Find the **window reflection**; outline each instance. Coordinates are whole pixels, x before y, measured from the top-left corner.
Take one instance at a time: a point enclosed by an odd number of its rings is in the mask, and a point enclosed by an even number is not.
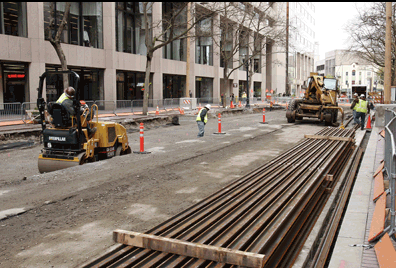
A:
[[[26,2],[0,2],[0,34],[3,34],[16,36],[27,37],[27,29],[26,25],[27,21],[26,10]]]
[[[145,43],[146,27],[144,17],[144,7],[142,2],[116,2],[116,47],[117,51],[143,55],[146,55],[147,51]],[[147,3],[147,12],[149,21],[149,25],[151,22],[151,7],[152,3]]]
[[[97,48],[103,48],[103,7],[102,2],[71,2],[70,11],[68,21],[61,36],[61,42],[65,43]],[[52,2],[52,6],[56,11],[55,24],[59,27],[61,21],[62,21],[65,10],[66,2]],[[51,2],[44,2],[44,23],[45,39],[48,40],[48,29],[51,13]]]

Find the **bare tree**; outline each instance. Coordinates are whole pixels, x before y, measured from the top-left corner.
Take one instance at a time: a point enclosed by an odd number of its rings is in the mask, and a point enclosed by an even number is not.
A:
[[[234,71],[240,69],[247,70],[245,65],[249,66],[248,71],[249,81],[252,81],[252,77],[254,73],[266,66],[266,60],[260,60],[264,50],[265,56],[269,53],[266,49],[267,45],[276,43],[279,45],[284,42],[285,34],[285,23],[284,19],[279,12],[274,12],[273,8],[269,2],[257,2],[252,4],[237,2],[222,2],[223,8],[220,14],[220,22],[214,30],[214,44],[219,47],[220,58],[222,67],[224,67],[223,73],[225,90],[226,94],[230,94],[230,85],[229,80]],[[256,66],[255,66],[249,62],[256,60]]]
[[[67,61],[63,50],[61,46],[61,35],[64,29],[69,17],[71,2],[66,2],[65,6],[65,10],[62,18],[56,18],[55,2],[50,2],[50,19],[48,27],[45,29],[45,33],[52,46],[53,46],[57,54],[61,64],[61,67],[63,71],[67,70]],[[63,74],[63,85],[66,89],[69,85],[69,78],[67,74]],[[56,25],[56,19],[61,19],[60,25]]]
[[[356,55],[378,67],[385,67],[385,40],[386,18],[385,16],[386,12],[385,2],[370,2],[366,8],[358,10],[358,15],[348,26],[346,30],[349,34],[349,46],[348,51],[356,53]],[[396,37],[395,32],[396,26],[394,17],[395,15],[396,2],[392,6],[392,38],[391,42],[392,52],[391,51],[392,63],[392,85],[396,85]]]
[[[219,10],[215,9],[211,9],[210,14],[203,15],[195,12],[195,8],[188,8],[194,2],[175,2],[171,11],[165,14],[162,14],[162,18],[157,18],[157,21],[152,21],[151,13],[153,6],[153,2],[143,2],[143,15],[146,32],[145,33],[145,44],[147,49],[146,58],[145,85],[149,85],[149,81],[153,55],[156,50],[160,49],[177,40],[185,39],[189,33],[204,16],[213,16]],[[149,94],[148,86],[145,86],[146,88],[143,99],[143,113],[146,114],[148,110],[148,104]]]

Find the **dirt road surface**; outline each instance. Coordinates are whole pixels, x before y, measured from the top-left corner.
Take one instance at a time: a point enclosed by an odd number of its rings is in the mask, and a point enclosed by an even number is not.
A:
[[[145,136],[145,150],[152,154],[132,154],[40,175],[37,166],[37,158],[42,146],[38,144],[29,148],[0,151],[1,174],[0,179],[0,267],[77,267],[116,246],[112,239],[112,231],[116,229],[130,230],[144,232],[187,208],[255,168],[259,167],[296,144],[307,134],[314,134],[325,126],[314,120],[296,124],[287,124],[284,109],[265,113],[268,124],[262,124],[262,114],[222,115],[222,130],[226,135],[213,135],[217,130],[217,120],[212,116],[206,126],[204,138],[197,138],[198,131],[194,116],[180,116],[180,125],[146,125]],[[128,136],[132,150],[139,151],[139,132],[131,132]]]

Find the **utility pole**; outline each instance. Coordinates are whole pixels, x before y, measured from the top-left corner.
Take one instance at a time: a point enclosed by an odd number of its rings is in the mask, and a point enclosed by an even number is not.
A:
[[[385,62],[384,83],[384,104],[390,104],[391,90],[391,35],[392,13],[392,2],[386,2],[386,29],[385,50]]]
[[[184,97],[189,97],[189,92],[191,88],[190,85],[190,52],[191,46],[190,42],[191,40],[189,34],[189,32],[187,32],[187,44],[186,48],[187,52],[186,59],[186,85],[184,94]],[[191,9],[191,2],[188,2],[187,7],[187,28],[189,28],[191,23],[191,13],[190,15]]]
[[[289,59],[289,21],[289,2],[287,2],[286,7],[286,73],[285,77],[286,84],[285,82],[286,88],[286,95],[290,95],[290,91],[288,77]]]

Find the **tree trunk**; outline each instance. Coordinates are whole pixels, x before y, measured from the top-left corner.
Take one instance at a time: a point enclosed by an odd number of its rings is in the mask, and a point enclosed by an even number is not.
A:
[[[226,98],[228,93],[229,94],[231,95],[232,93],[230,89],[229,88],[229,77],[227,75],[227,66],[225,66],[224,69],[223,78],[224,76],[224,89],[226,96],[225,96]]]
[[[66,2],[64,14],[61,22],[54,36],[53,35],[54,32],[56,27],[55,22],[55,17],[56,15],[54,6],[54,2],[51,2],[50,6],[51,14],[50,21],[49,25],[47,29],[48,38],[51,44],[54,48],[60,61],[62,70],[64,71],[68,70],[67,67],[67,61],[65,55],[61,46],[61,35],[66,24],[70,11],[71,2]],[[69,86],[69,78],[68,74],[63,74],[63,87],[66,88]]]
[[[68,70],[67,65],[67,61],[60,43],[60,41],[56,41],[58,42],[51,42],[57,54],[59,59],[60,59],[61,65],[62,70],[64,71]],[[63,74],[63,87],[65,88],[69,87],[69,78],[68,74]]]
[[[152,59],[152,56],[147,56],[146,65],[145,75],[145,79],[143,95],[143,115],[147,115],[148,111],[148,103],[149,95],[150,89],[149,91],[150,83],[150,75]]]

